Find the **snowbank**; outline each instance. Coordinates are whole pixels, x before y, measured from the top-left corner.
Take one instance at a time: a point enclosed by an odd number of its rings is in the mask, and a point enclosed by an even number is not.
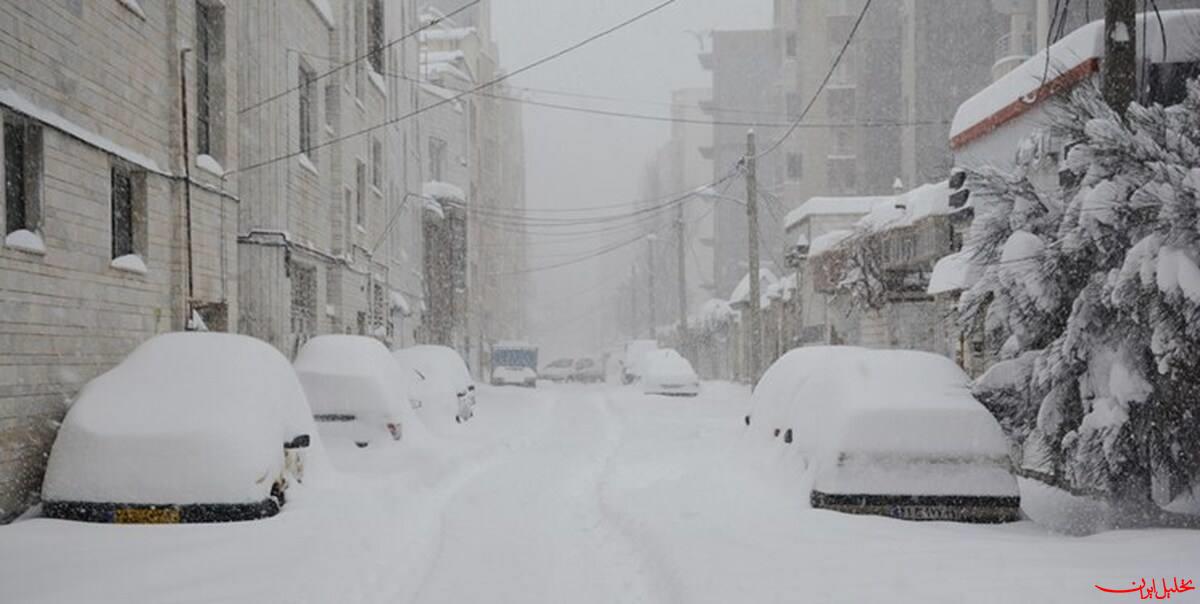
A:
[[[264,500],[283,465],[283,443],[300,434],[309,434],[312,443],[305,453],[306,478],[328,466],[304,393],[288,361],[269,344],[245,336],[211,333],[172,333],[152,338],[137,348],[115,368],[87,383],[69,409],[50,454],[43,489],[44,500],[145,504],[252,503]]]
[[[947,358],[923,352],[900,350],[872,350],[850,347],[810,347],[790,351],[769,368],[753,393],[750,436],[767,442],[778,437],[776,430],[792,432],[795,450],[815,471],[816,485],[823,490],[844,493],[998,495],[1015,495],[1016,485],[1008,470],[1008,447],[998,424],[970,394],[968,377]]]

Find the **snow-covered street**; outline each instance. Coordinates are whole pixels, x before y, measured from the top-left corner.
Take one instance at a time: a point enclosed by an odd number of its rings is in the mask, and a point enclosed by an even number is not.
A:
[[[711,382],[697,400],[646,396],[631,388],[575,385],[481,390],[476,419],[424,449],[333,449],[341,474],[319,487],[301,489],[279,516],[261,521],[216,525],[130,526],[88,524],[36,518],[0,528],[0,583],[4,602],[692,602],[887,601],[902,593],[904,602],[1094,601],[1101,597],[1094,584],[1122,587],[1139,577],[1193,577],[1200,564],[1200,533],[1168,530],[1110,532],[1087,537],[1058,536],[1029,521],[997,526],[910,522],[809,510],[804,485],[780,470],[785,449],[767,450],[742,438],[748,393],[743,387]]]

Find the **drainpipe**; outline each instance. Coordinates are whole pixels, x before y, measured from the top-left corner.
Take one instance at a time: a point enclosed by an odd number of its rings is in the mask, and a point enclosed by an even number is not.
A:
[[[191,306],[194,296],[193,261],[192,211],[191,200],[190,154],[188,132],[188,116],[186,66],[186,57],[192,48],[185,47],[180,50],[180,97],[182,125],[182,142],[184,185],[184,202],[186,233],[187,294],[187,305],[185,309],[184,324],[187,325],[191,318]]]

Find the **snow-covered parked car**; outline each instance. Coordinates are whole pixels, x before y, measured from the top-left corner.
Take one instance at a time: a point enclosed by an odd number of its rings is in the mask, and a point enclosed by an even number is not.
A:
[[[322,465],[323,453],[302,387],[286,358],[270,345],[251,337],[213,333],[170,333],[145,341],[117,366],[89,382],[70,405],[50,453],[42,490],[43,513],[51,518],[114,523],[181,523],[250,520],[275,515],[283,504],[289,483],[302,480],[305,465]]]
[[[327,442],[342,441],[352,442],[359,447],[366,447],[372,443],[401,440],[407,430],[415,430],[418,420],[413,412],[409,382],[401,372],[396,371],[394,362],[386,347],[377,340],[365,336],[349,335],[324,335],[308,340],[298,353],[293,366],[304,389],[315,419],[323,437]]]
[[[540,373],[541,378],[556,382],[565,382],[571,379],[574,369],[574,359],[568,358],[561,358],[552,362],[542,369]]]
[[[674,396],[697,396],[700,391],[699,377],[688,360],[673,349],[660,349],[644,353],[639,364],[641,386],[644,393]]]
[[[605,381],[605,370],[604,365],[594,358],[587,357],[583,357],[576,360],[571,376],[572,381],[583,383],[596,383]]]
[[[503,366],[493,369],[491,379],[492,384],[498,386],[519,386],[532,388],[536,387],[538,376],[534,370],[528,367],[517,367]]]
[[[760,440],[779,439],[795,449],[812,484],[811,506],[851,513],[874,514],[906,519],[1005,522],[1019,518],[1019,490],[1011,473],[1007,445],[998,423],[970,393],[968,377],[951,360],[934,354],[903,350],[870,350],[852,347],[810,347],[790,351],[768,369],[753,394],[749,433]]]
[[[452,417],[456,423],[466,422],[473,417],[475,402],[475,384],[467,366],[457,351],[448,347],[432,345],[422,345],[394,351],[393,358],[400,366],[402,375],[416,376],[413,386],[415,397],[421,403],[420,409],[425,418],[438,421]]]

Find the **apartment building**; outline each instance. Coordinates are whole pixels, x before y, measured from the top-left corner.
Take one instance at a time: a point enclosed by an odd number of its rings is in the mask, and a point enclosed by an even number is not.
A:
[[[0,521],[11,519],[36,500],[46,455],[67,403],[84,383],[115,365],[137,345],[155,334],[189,328],[232,330],[240,323],[239,262],[236,246],[241,194],[239,177],[225,170],[240,163],[239,114],[241,51],[237,15],[219,0],[179,2],[48,0],[0,3],[0,119],[3,123],[2,166],[5,198],[0,249]]]

